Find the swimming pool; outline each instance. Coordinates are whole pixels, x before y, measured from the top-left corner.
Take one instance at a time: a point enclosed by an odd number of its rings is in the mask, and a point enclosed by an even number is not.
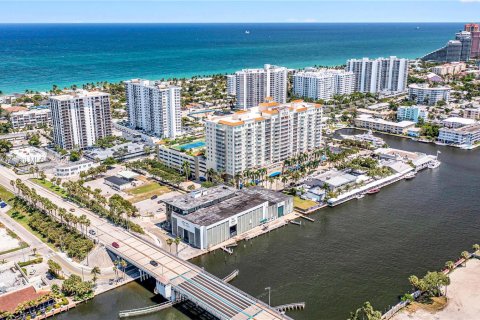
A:
[[[192,142],[187,144],[181,145],[177,148],[184,150],[188,150],[196,148],[199,148],[205,146],[205,142],[203,141],[195,141],[197,142]]]

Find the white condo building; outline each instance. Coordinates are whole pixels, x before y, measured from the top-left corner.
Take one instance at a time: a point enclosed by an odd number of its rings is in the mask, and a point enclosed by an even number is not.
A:
[[[417,104],[434,105],[440,101],[449,102],[451,89],[449,86],[443,86],[431,87],[427,84],[411,84],[408,88],[409,99],[416,102]]]
[[[403,59],[394,56],[387,58],[383,58],[371,59],[367,58],[359,59],[352,59],[347,61],[346,70],[355,73],[355,91],[372,93],[389,92],[402,92],[406,90],[408,71],[408,59]]]
[[[159,82],[140,79],[134,79],[125,82],[127,105],[127,109],[129,126],[134,129],[140,129],[150,134],[163,138],[173,138],[181,133],[181,116],[180,87],[163,84]]]
[[[264,103],[247,111],[239,111],[232,115],[215,117],[206,120],[207,168],[212,168],[218,172],[224,172],[231,176],[251,168],[264,166],[277,163],[296,154],[319,148],[321,140],[321,130],[322,106],[315,104],[308,103],[299,100],[286,104],[279,104],[274,102]]]
[[[236,72],[234,76],[235,89],[230,87],[226,90],[230,93],[235,92],[236,98],[236,107],[239,109],[246,109],[255,107],[267,100],[271,100],[280,103],[285,103],[287,98],[287,91],[288,73],[287,68],[266,64],[263,69],[246,69]],[[233,85],[233,81],[231,77],[227,84],[229,86]]]
[[[79,148],[86,148],[94,145],[97,140],[104,137],[111,136],[112,132],[110,105],[110,96],[108,93],[96,92],[81,92],[70,95],[51,96],[49,99],[52,121],[54,141],[56,145],[68,150]]]
[[[355,84],[355,76],[353,72],[341,70],[327,69],[322,69],[322,70],[299,72],[293,76],[293,92],[295,96],[314,99],[315,100],[330,100],[336,95],[347,95],[354,92]]]
[[[227,75],[226,77],[227,85],[227,94],[231,96],[235,96],[236,94],[236,78],[235,74],[231,75]]]

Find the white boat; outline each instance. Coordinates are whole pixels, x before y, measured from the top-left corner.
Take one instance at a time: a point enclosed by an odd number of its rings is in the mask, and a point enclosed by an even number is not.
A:
[[[246,29],[245,34],[250,34],[250,32],[251,31],[247,30]]]
[[[416,174],[415,172],[411,172],[407,174],[406,173],[405,178],[406,180],[410,180],[414,178],[415,178]]]
[[[428,164],[428,168],[433,169],[438,168],[440,166],[441,162],[437,160],[434,160]]]
[[[364,194],[360,194],[356,196],[357,199],[361,199],[364,198]]]
[[[340,136],[344,139],[348,139],[358,141],[364,141],[372,143],[373,146],[377,148],[383,147],[385,145],[385,141],[382,139],[378,137],[374,136],[371,130],[370,129],[367,133],[355,135],[342,135]]]

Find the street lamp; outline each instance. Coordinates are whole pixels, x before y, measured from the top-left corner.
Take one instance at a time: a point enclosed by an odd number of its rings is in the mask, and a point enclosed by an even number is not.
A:
[[[266,287],[265,290],[268,290],[268,305],[271,306],[271,287]]]

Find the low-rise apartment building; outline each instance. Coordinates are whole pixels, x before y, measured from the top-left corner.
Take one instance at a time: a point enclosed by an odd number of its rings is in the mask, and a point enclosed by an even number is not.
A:
[[[448,75],[454,75],[462,72],[466,70],[466,64],[462,62],[453,62],[451,63],[445,64],[438,66],[433,67],[431,71],[436,74],[441,76]]]
[[[30,126],[33,127],[38,127],[44,125],[51,126],[51,113],[50,109],[46,108],[44,109],[34,109],[26,111],[22,111],[14,112],[10,114],[9,119],[13,129],[22,129]]]
[[[431,87],[427,84],[412,84],[408,86],[409,99],[414,101],[418,104],[432,105],[436,105],[440,101],[444,101],[448,103],[449,102],[451,89],[449,86],[445,86]]]
[[[479,122],[474,124],[468,125],[462,127],[454,128],[447,128],[447,127],[439,129],[439,134],[438,141],[448,144],[459,145],[472,145],[480,141],[480,126]]]
[[[354,121],[356,127],[379,131],[384,132],[396,134],[406,134],[408,131],[408,129],[415,127],[416,123],[412,121],[407,121],[395,122],[389,121],[382,119],[374,118],[368,115],[359,115]]]
[[[400,121],[406,121],[404,120],[411,121],[417,123],[420,118],[424,120],[428,119],[428,112],[425,107],[413,106],[400,106],[397,110],[397,120]]]
[[[159,146],[158,151],[158,160],[166,165],[175,169],[179,171],[184,172],[184,163],[188,161],[190,168],[190,172],[192,176],[197,180],[201,178],[206,176],[207,167],[205,155],[201,154],[197,155],[188,153],[184,151],[174,149],[170,147],[164,146]]]

